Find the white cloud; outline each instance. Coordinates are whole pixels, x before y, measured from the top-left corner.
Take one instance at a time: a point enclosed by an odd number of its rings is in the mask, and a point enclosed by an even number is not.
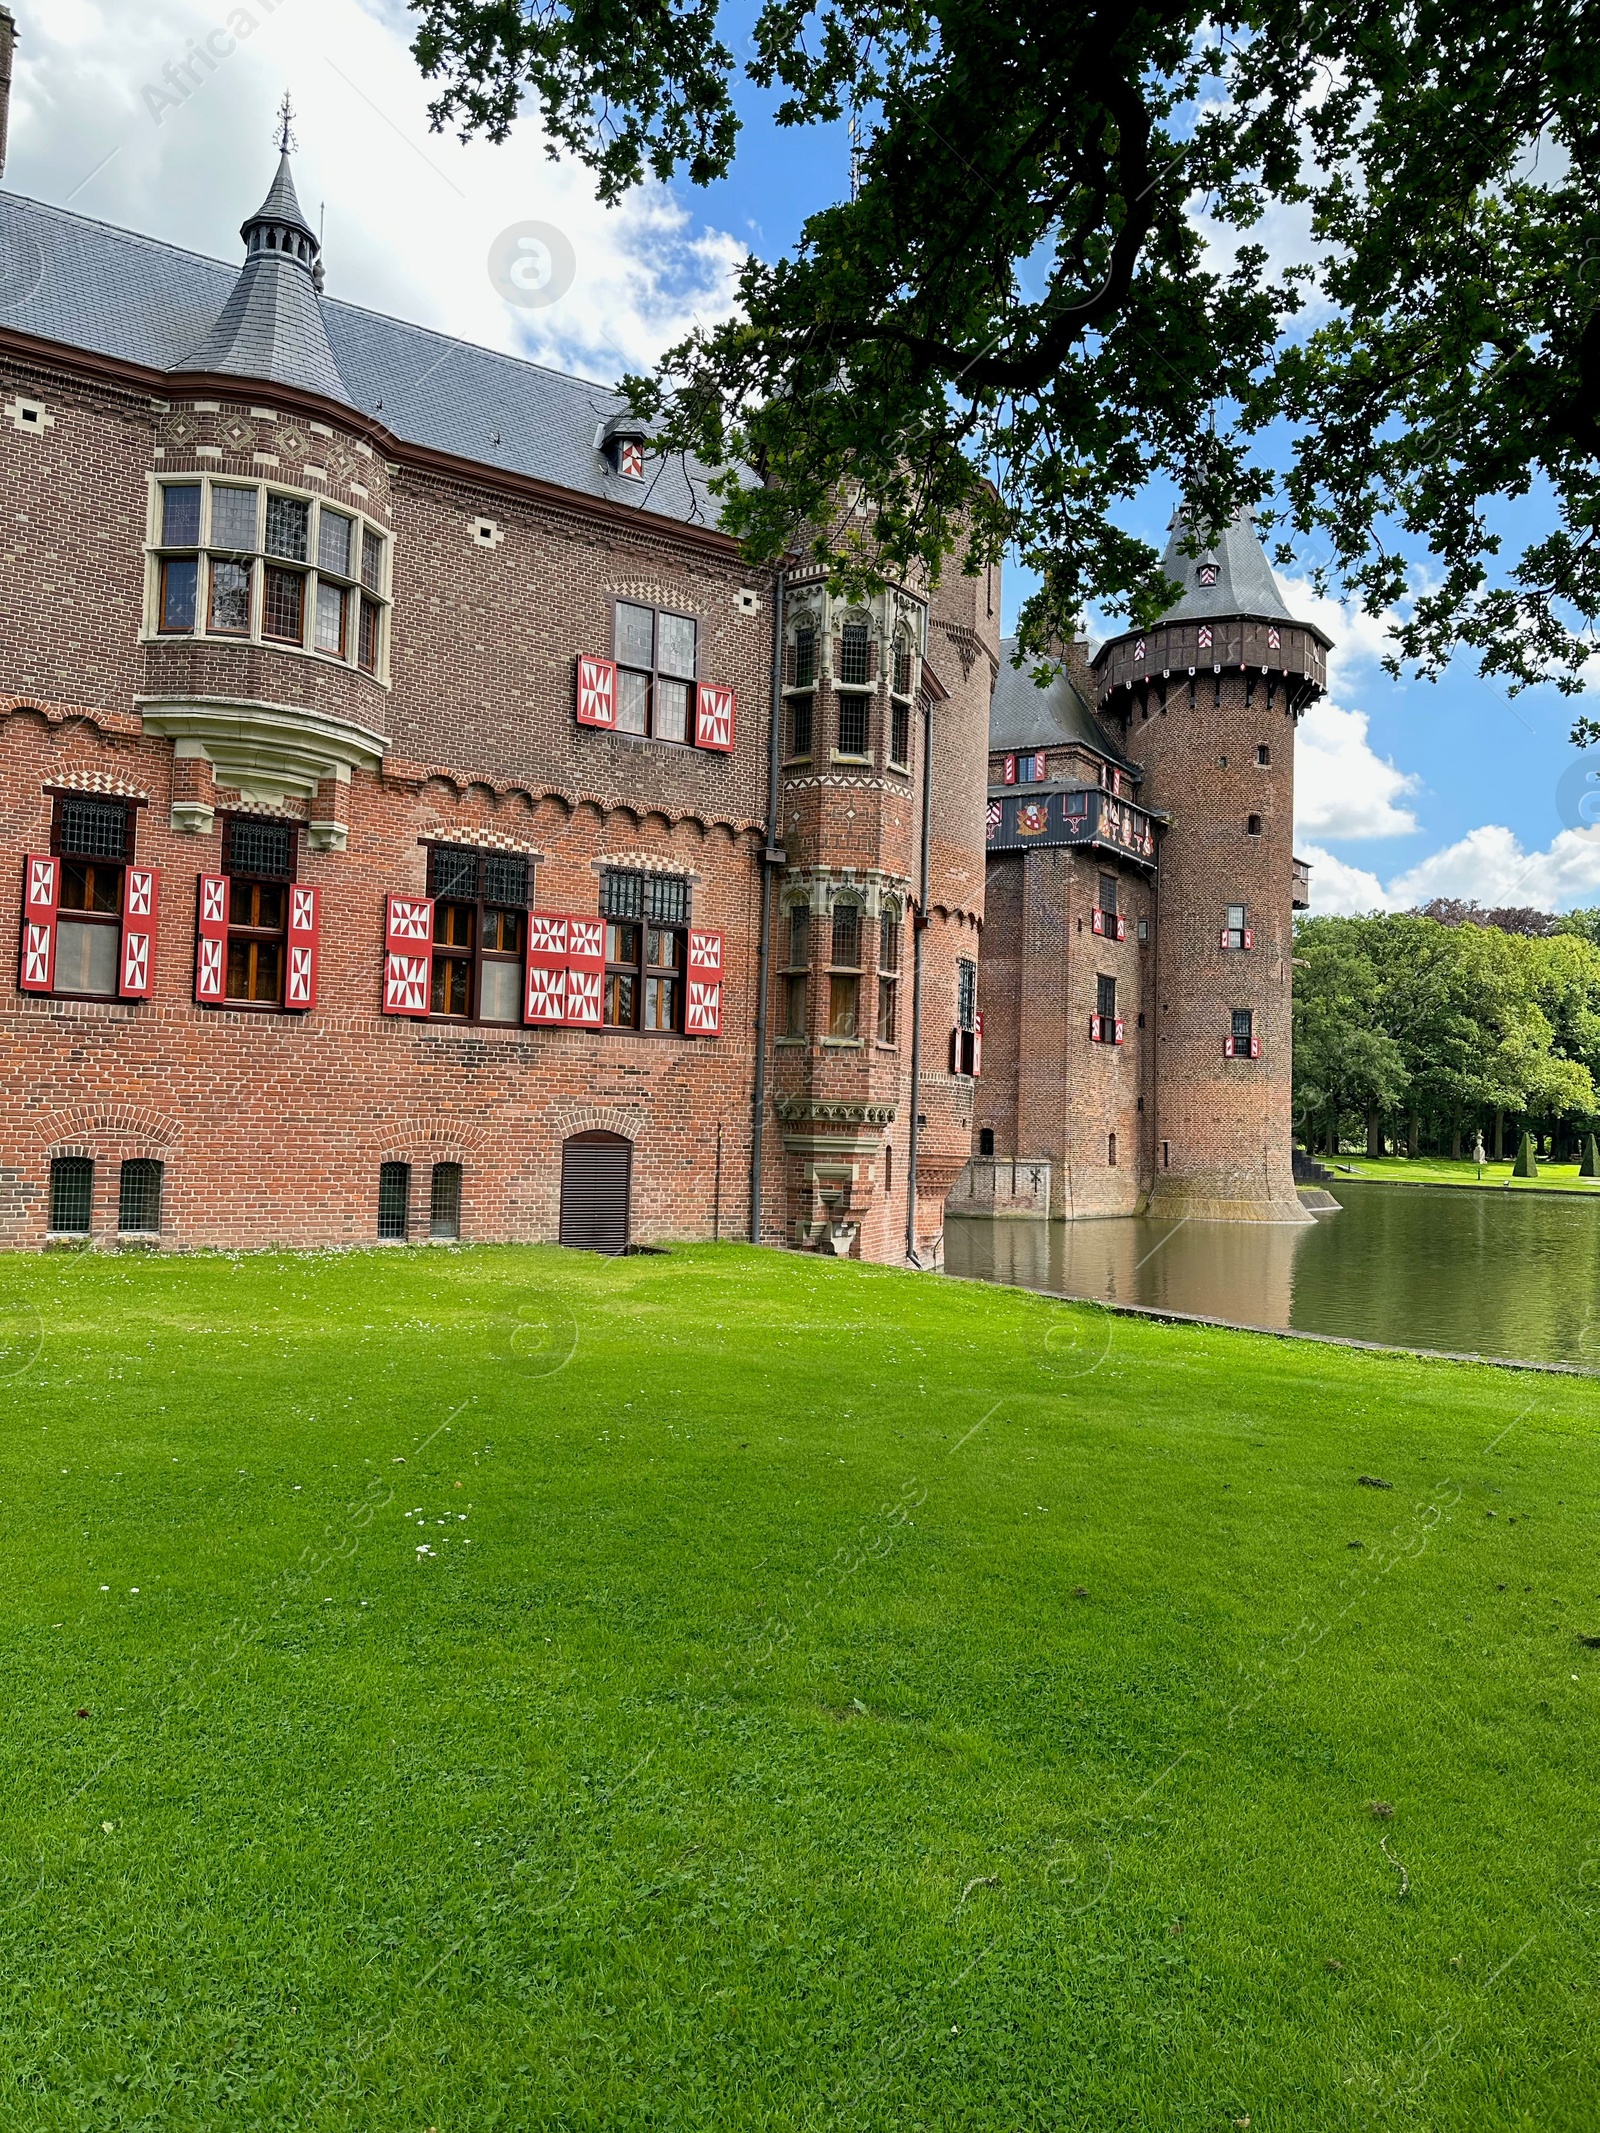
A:
[[[1413,811],[1396,803],[1421,781],[1378,756],[1369,745],[1369,715],[1321,699],[1301,719],[1295,742],[1296,834],[1350,839],[1410,834],[1418,827]]]
[[[1311,865],[1311,911],[1313,915],[1361,915],[1389,907],[1389,899],[1378,877],[1374,874],[1349,865],[1315,844],[1297,844],[1298,854]]]
[[[1513,832],[1500,825],[1483,825],[1383,884],[1376,874],[1353,866],[1314,844],[1301,845],[1299,854],[1311,864],[1311,908],[1314,915],[1345,915],[1415,908],[1437,897],[1475,901],[1489,907],[1522,905],[1553,912],[1600,902],[1600,828],[1561,830],[1547,849],[1526,852]]]
[[[657,185],[639,189],[615,209],[602,208],[582,167],[548,160],[536,124],[526,119],[502,148],[428,133],[429,90],[407,48],[415,17],[361,0],[234,0],[210,14],[184,0],[148,0],[137,10],[106,0],[54,0],[50,10],[31,9],[17,56],[9,186],[229,261],[243,258],[237,226],[264,194],[273,170],[273,112],[286,86],[296,107],[296,189],[313,223],[325,204],[328,294],[605,380],[648,365],[696,320],[726,314],[743,245],[731,234],[697,225],[678,195]],[[513,307],[491,286],[486,259],[495,236],[515,222],[553,222],[572,242],[579,266],[570,293],[545,311]]]
[[[1485,825],[1421,862],[1390,884],[1389,896],[1397,907],[1408,907],[1436,896],[1458,897],[1492,905],[1527,905],[1548,910],[1568,908],[1600,898],[1600,829],[1565,829],[1543,851],[1525,852],[1513,832],[1499,825]]]

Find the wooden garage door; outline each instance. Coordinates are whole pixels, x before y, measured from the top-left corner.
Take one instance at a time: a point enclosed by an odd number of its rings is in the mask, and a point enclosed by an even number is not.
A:
[[[623,1252],[629,1241],[629,1207],[631,1172],[631,1143],[622,1136],[598,1131],[575,1135],[563,1143],[559,1238],[563,1246],[613,1253]]]

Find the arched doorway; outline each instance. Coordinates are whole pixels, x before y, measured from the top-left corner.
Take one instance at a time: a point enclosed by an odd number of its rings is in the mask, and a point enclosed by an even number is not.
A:
[[[630,1235],[631,1141],[620,1135],[600,1130],[574,1135],[563,1143],[559,1237],[562,1246],[616,1254],[626,1249]]]

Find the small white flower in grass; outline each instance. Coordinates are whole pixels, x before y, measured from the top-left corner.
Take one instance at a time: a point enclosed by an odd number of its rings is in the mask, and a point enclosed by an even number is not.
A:
[[[114,1822],[108,1820],[101,1823],[102,1831],[108,1834],[113,1833],[115,1826]]]
[[[110,1588],[108,1585],[102,1584],[99,1589],[103,1592],[109,1592]]]

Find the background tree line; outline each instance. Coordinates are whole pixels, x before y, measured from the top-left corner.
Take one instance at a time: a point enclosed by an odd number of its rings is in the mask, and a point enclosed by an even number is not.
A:
[[[1417,912],[1303,919],[1296,926],[1294,1098],[1296,1129],[1308,1149],[1334,1153],[1354,1137],[1368,1150],[1470,1156],[1479,1131],[1491,1158],[1510,1157],[1523,1130],[1533,1131],[1557,1161],[1574,1152],[1583,1134],[1600,1126],[1600,909],[1553,914],[1439,901]]]

